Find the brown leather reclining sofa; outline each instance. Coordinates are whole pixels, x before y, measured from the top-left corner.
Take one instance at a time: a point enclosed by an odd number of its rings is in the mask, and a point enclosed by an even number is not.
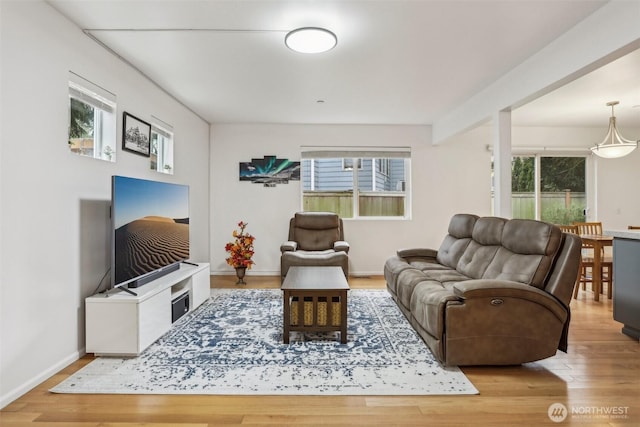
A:
[[[566,351],[568,329],[570,318],[569,304],[578,272],[581,246],[579,236],[563,233],[557,226],[539,221],[457,214],[451,219],[448,232],[439,249],[402,249],[385,263],[384,273],[388,289],[399,307],[439,361],[445,365],[513,365],[542,359],[555,355],[557,349]]]

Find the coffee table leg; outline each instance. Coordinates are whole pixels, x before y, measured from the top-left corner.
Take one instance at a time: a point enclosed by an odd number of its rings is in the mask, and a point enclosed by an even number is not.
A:
[[[290,315],[291,311],[290,310],[290,298],[289,291],[286,290],[282,292],[284,296],[283,303],[283,340],[284,344],[289,344],[289,336],[290,332],[289,330],[291,322]]]
[[[341,322],[341,333],[340,331],[341,339],[341,343],[346,345],[347,341],[347,291],[342,292],[340,297],[341,301],[341,312],[340,316]]]

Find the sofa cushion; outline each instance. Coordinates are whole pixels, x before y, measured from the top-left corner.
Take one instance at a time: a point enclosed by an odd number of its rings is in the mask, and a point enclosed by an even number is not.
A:
[[[395,291],[398,303],[408,309],[410,308],[410,304],[411,296],[413,295],[415,286],[425,281],[424,273],[418,270],[412,269],[408,269],[402,271],[398,276]]]
[[[455,268],[471,240],[470,235],[468,237],[458,238],[451,235],[446,235],[437,253],[437,258],[438,263],[451,268]]]
[[[472,239],[466,247],[463,253],[455,267],[458,271],[467,276],[474,279],[482,278],[488,266],[491,262],[501,244],[503,230],[506,219],[495,217],[483,217],[476,220],[472,233]]]
[[[470,277],[466,276],[462,274],[456,270],[452,269],[432,269],[423,271],[424,273],[424,278],[428,280],[435,280],[443,284],[452,283],[457,283],[457,282],[470,280]]]
[[[489,246],[502,244],[503,231],[507,220],[503,218],[493,217],[485,217],[477,219],[473,229],[472,236],[473,240],[482,245]]]
[[[429,334],[439,340],[443,337],[445,325],[444,318],[444,311],[448,303],[453,303],[460,302],[462,299],[454,294],[452,284],[443,284],[435,280],[431,280],[421,282],[415,286],[409,304],[411,315],[418,324]]]
[[[477,279],[482,278],[484,273],[496,254],[500,246],[485,246],[480,244],[475,241],[471,241],[467,247],[463,255],[460,259],[456,268],[461,273],[471,278]]]
[[[475,224],[479,217],[477,215],[467,214],[455,214],[450,221],[448,229],[448,234],[456,238],[464,238],[471,237]]]
[[[437,259],[438,263],[455,269],[460,258],[471,240],[474,226],[479,216],[468,214],[455,214],[452,218],[449,224],[448,233],[437,252]]]
[[[514,219],[505,224],[503,234],[502,245],[481,278],[490,279],[509,280],[531,285],[539,288],[543,288],[554,258],[560,246],[562,234],[559,228],[550,224],[532,220]]]
[[[502,246],[516,253],[525,254],[537,254],[547,256],[554,256],[559,248],[562,234],[560,229],[556,226],[546,223],[532,220],[520,219],[514,219],[506,222],[502,236]]]

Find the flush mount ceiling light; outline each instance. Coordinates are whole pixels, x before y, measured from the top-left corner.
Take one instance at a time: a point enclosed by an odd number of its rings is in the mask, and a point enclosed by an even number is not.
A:
[[[614,115],[614,106],[620,103],[617,101],[613,101],[606,104],[606,105],[611,107],[611,116],[609,122],[609,126],[607,134],[603,142],[591,148],[592,152],[600,157],[607,158],[617,158],[625,156],[629,154],[636,149],[638,145],[638,141],[633,141],[623,138],[618,131],[616,127],[616,119]]]
[[[337,36],[332,32],[323,28],[313,27],[304,27],[290,31],[285,37],[285,43],[287,47],[297,52],[304,53],[321,53],[332,49],[337,43]]]

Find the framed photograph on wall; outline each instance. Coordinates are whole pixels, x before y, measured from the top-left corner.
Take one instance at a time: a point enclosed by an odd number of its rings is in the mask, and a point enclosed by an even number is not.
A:
[[[150,156],[150,148],[151,126],[150,124],[124,111],[123,116],[123,126],[122,147],[124,150],[148,157]]]

